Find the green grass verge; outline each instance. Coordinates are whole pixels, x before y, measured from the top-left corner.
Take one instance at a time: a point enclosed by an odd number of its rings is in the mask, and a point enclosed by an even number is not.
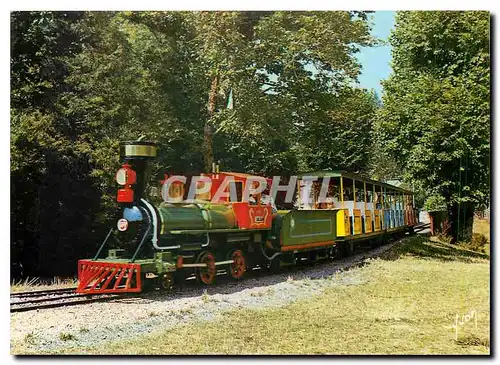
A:
[[[488,220],[482,219],[474,218],[473,225],[473,231],[474,233],[478,233],[483,235],[488,239],[486,240],[490,241],[490,223]]]
[[[41,290],[60,289],[73,287],[77,286],[78,282],[76,278],[64,278],[56,277],[51,280],[46,280],[42,281],[38,278],[34,277],[35,278],[26,278],[26,279],[11,283],[10,288],[11,293],[15,292],[34,291]]]
[[[84,349],[75,347],[64,353],[119,354],[489,354],[489,263],[487,256],[448,245],[430,241],[421,237],[410,237],[379,258],[370,260],[367,265],[351,270],[364,279],[362,284],[331,287],[322,294],[278,309],[256,310],[236,310],[226,314],[221,321],[199,322],[171,330],[142,336],[130,340]],[[477,329],[473,320],[459,326],[457,340],[453,326],[457,315],[465,315],[474,309],[477,316]]]

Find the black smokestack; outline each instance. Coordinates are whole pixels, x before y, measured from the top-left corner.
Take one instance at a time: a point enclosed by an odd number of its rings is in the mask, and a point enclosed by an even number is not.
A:
[[[137,201],[143,197],[147,180],[148,166],[148,162],[156,157],[157,144],[147,141],[126,141],[120,143],[120,160],[124,163],[128,163],[136,173],[137,177],[137,182],[133,185],[134,193],[134,200]]]

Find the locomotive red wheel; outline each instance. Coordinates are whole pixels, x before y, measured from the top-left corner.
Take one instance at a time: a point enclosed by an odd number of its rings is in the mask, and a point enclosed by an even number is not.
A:
[[[229,274],[230,274],[232,278],[237,280],[242,278],[244,275],[247,269],[246,260],[244,254],[242,250],[234,250],[230,255],[230,259],[234,261],[230,265],[229,270]]]
[[[206,267],[197,268],[196,272],[196,276],[198,281],[206,285],[210,285],[214,283],[216,275],[215,257],[211,252],[205,251],[198,256],[197,263],[206,264]]]

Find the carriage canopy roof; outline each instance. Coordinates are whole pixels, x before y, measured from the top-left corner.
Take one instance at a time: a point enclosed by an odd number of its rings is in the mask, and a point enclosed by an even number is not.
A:
[[[357,174],[339,170],[335,170],[331,171],[326,170],[324,171],[317,171],[300,173],[297,177],[301,178],[309,176],[316,177],[341,177],[349,179],[353,179],[359,181],[364,182],[378,186],[381,186],[394,191],[402,192],[413,195],[412,191],[405,189],[389,184],[367,178]]]

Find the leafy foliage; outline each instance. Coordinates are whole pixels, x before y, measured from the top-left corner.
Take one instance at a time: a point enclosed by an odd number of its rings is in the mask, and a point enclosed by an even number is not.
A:
[[[371,143],[369,133],[377,104],[374,96],[356,85],[360,67],[354,56],[360,47],[376,44],[369,33],[370,27],[365,12],[16,12],[12,13],[11,103],[12,261],[24,263],[25,275],[36,276],[70,275],[76,270],[76,259],[94,254],[116,211],[114,174],[118,165],[119,141],[135,139],[141,135],[160,144],[159,155],[150,182],[154,187],[165,173],[201,172],[206,168],[208,147],[213,148],[213,158],[221,161],[222,169],[264,174],[291,173],[299,170],[337,168],[366,171]],[[229,92],[234,95],[234,109],[226,109]],[[212,139],[205,138],[208,130]]]
[[[485,12],[397,12],[396,27],[391,37],[393,49],[393,74],[384,84],[383,107],[378,115],[376,134],[379,143],[405,173],[405,177],[428,196],[426,207],[445,202],[452,216],[453,224],[470,219],[470,212],[473,205],[486,204],[489,198],[490,145],[489,34],[489,14]]]

